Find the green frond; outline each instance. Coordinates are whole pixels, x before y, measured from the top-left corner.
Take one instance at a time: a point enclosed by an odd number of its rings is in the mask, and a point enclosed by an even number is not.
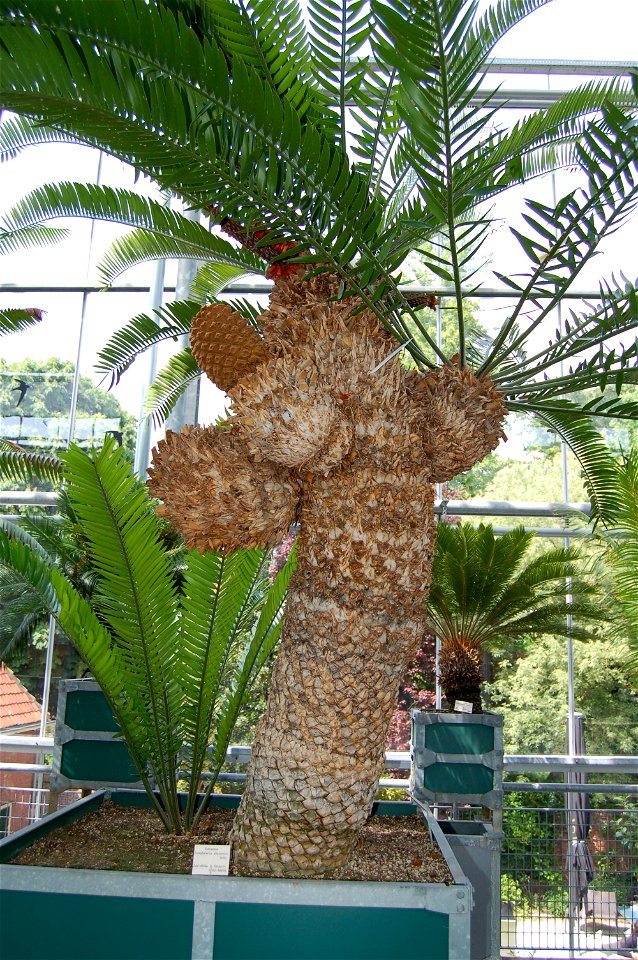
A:
[[[205,758],[214,722],[220,713],[230,680],[229,672],[238,653],[238,645],[252,625],[246,618],[266,591],[268,562],[264,551],[235,551],[227,556],[192,552],[188,555],[180,621],[180,655],[177,662],[176,675],[184,694],[183,730],[192,750],[191,773],[195,791]]]
[[[591,123],[577,150],[581,166],[588,178],[588,187],[580,191],[573,191],[552,205],[527,200],[528,213],[523,217],[533,232],[525,233],[512,228],[512,232],[521,245],[530,262],[530,269],[518,281],[509,280],[508,285],[518,293],[518,303],[496,337],[490,354],[481,368],[481,373],[491,372],[506,356],[502,345],[524,310],[531,304],[534,308],[530,322],[513,342],[514,349],[525,342],[556,306],[597,250],[603,238],[619,227],[638,203],[638,131],[633,120],[611,106],[605,112],[605,123]],[[540,304],[538,297],[547,293],[551,295]]]
[[[321,116],[324,101],[317,89],[306,28],[303,7],[295,0],[257,0],[250,6],[250,17],[244,5],[228,2],[211,5],[210,10],[218,45],[225,51],[231,63],[237,58],[250,67],[281,97],[287,100],[302,116],[308,112],[312,115]]]
[[[35,15],[28,4],[16,4],[6,24],[0,23],[3,51],[0,96],[8,108],[36,116],[83,136],[99,138],[104,149],[154,178],[163,187],[202,209],[213,206],[248,223],[260,222],[268,210],[272,226],[315,255],[320,263],[333,268],[390,329],[401,331],[401,317],[389,318],[377,302],[388,292],[404,303],[389,272],[399,264],[379,261],[375,245],[383,209],[371,199],[364,176],[351,168],[341,150],[314,125],[303,121],[288,100],[279,98],[258,73],[238,59],[233,60],[232,83],[226,58],[218,47],[177,26],[169,13],[152,19],[152,29],[145,33],[152,8],[139,0],[110,0],[106,21],[69,1],[62,6],[44,2]],[[367,289],[377,278],[384,278],[372,297]],[[348,269],[358,256],[356,273]],[[33,16],[41,30],[32,30]]]
[[[41,558],[43,562],[50,564],[54,558],[49,551],[40,543],[38,538],[28,531],[23,524],[14,522],[5,517],[0,514],[0,528],[9,539],[19,542]]]
[[[96,370],[111,375],[110,387],[119,382],[122,375],[139,355],[151,347],[169,338],[177,341],[179,337],[189,332],[192,319],[201,308],[201,303],[195,300],[173,301],[154,310],[154,316],[147,314],[141,314],[133,318],[115,333],[98,355]]]
[[[232,281],[239,280],[250,272],[242,269],[212,262],[206,262],[199,268],[190,286],[190,297],[204,303],[215,299]]]
[[[137,231],[114,243],[100,265],[106,283],[110,282],[124,270],[144,260],[168,257],[190,257],[196,259],[215,259],[228,265],[261,271],[261,261],[247,251],[239,251],[228,242],[210,233],[206,228],[159,203],[133,191],[94,184],[63,182],[38,187],[16,204],[4,217],[0,234],[0,252],[10,249],[37,230],[42,222],[57,217],[79,217],[103,220],[136,227]]]
[[[5,230],[4,223],[0,223],[0,255],[5,255],[36,246],[44,246],[53,245],[69,237],[69,230],[64,228],[37,226],[18,228],[11,230]],[[9,326],[9,332],[13,332]]]
[[[108,439],[100,451],[92,457],[73,445],[63,456],[68,494],[78,517],[99,582],[91,603],[106,625],[125,665],[127,691],[135,703],[148,717],[148,725],[154,734],[151,740],[153,772],[165,791],[174,789],[175,763],[179,742],[177,719],[179,712],[176,686],[172,675],[177,643],[175,625],[178,607],[171,564],[161,544],[161,528],[144,484],[130,474],[130,464],[112,440]]]
[[[232,279],[245,274],[263,274],[264,265],[260,258],[246,249],[237,247],[207,231],[198,229],[192,239],[183,235],[180,231],[157,233],[146,230],[136,230],[113,243],[98,265],[98,269],[105,284],[111,284],[116,277],[126,270],[149,260],[179,258],[212,261],[227,268],[226,274]],[[183,224],[193,222],[183,218]]]
[[[352,133],[354,153],[365,176],[371,193],[385,201],[391,188],[385,180],[389,175],[395,184],[397,179],[391,176],[401,142],[402,124],[397,108],[397,98],[399,89],[397,68],[388,63],[392,45],[379,22],[371,10],[368,15],[368,30],[372,56],[368,59],[367,68],[352,92],[353,104],[352,115],[356,126]]]
[[[0,480],[9,482],[30,484],[35,480],[57,483],[62,479],[63,469],[61,461],[54,456],[33,453],[29,451],[17,449],[0,439]]]
[[[31,590],[48,613],[57,617],[59,610],[59,603],[57,594],[52,582],[52,574],[53,568],[49,560],[38,551],[33,549],[27,544],[16,538],[8,536],[4,529],[0,528],[0,564],[10,569],[21,582]]]
[[[596,511],[595,519],[599,521],[597,532],[605,547],[605,558],[612,572],[614,611],[616,615],[613,632],[614,637],[629,641],[631,652],[630,669],[634,679],[638,681],[638,451],[632,450],[623,461],[614,463],[615,475],[613,481],[616,498],[606,513]]]
[[[472,526],[466,523],[455,527],[439,523],[437,530],[437,544],[433,563],[432,582],[427,608],[429,627],[446,644],[461,640],[475,649],[502,648],[513,641],[523,640],[530,636],[548,633],[565,634],[567,613],[575,618],[574,629],[582,639],[590,637],[592,626],[606,619],[606,613],[594,599],[594,590],[582,577],[577,552],[553,548],[532,559],[527,556],[534,535],[519,527],[497,538],[491,525]],[[567,600],[567,577],[571,579],[572,601]]]
[[[259,614],[259,618],[251,634],[241,659],[236,668],[230,695],[224,712],[218,722],[213,754],[220,762],[225,754],[240,707],[244,700],[247,690],[257,676],[273,650],[279,638],[281,627],[281,619],[290,580],[295,570],[297,561],[296,544],[291,551],[286,563],[269,588]]]
[[[591,122],[591,116],[614,102],[621,106],[626,106],[628,97],[628,84],[622,79],[592,81],[564,94],[560,99],[543,110],[535,111],[506,130],[500,131],[493,143],[493,148],[479,159],[473,173],[477,183],[482,180],[486,183],[492,182],[492,186],[482,193],[482,197],[494,196],[513,184],[577,162],[577,143]]]
[[[1,629],[0,652],[0,660],[7,662],[11,654],[26,651],[28,644],[32,642],[33,636],[36,629],[43,625],[46,615],[44,608],[34,610],[32,600],[28,595],[24,598],[26,606],[21,606],[22,598],[18,598],[13,592],[5,592],[0,582],[0,602],[5,603],[9,606],[9,610]]]
[[[464,60],[468,61],[468,69],[474,72],[478,71],[483,65],[492,52],[496,44],[512,29],[519,23],[536,10],[548,4],[552,0],[499,0],[489,7],[481,17],[477,19],[469,34],[466,46],[466,56]]]
[[[271,585],[268,581],[268,556],[259,551],[240,551],[228,557],[235,569],[231,572],[228,568],[224,571],[225,589],[213,589],[214,618],[226,619],[228,634],[216,627],[222,657],[213,658],[215,670],[210,672],[213,685],[209,688],[204,704],[204,711],[209,696],[216,698],[216,714],[208,717],[208,732],[212,737],[213,776],[196,812],[196,779],[192,778],[188,820],[192,830],[195,830],[225,758],[235,724],[249,690],[273,651],[281,631],[281,617],[289,582],[296,565],[296,554],[294,546],[287,562]],[[223,676],[223,688],[215,677],[215,671],[219,677]],[[234,581],[238,571],[240,576],[239,586]],[[230,591],[230,601],[223,595]]]
[[[201,375],[201,371],[191,352],[190,347],[186,347],[172,357],[158,374],[147,391],[144,410],[146,415],[152,417],[155,424],[159,426],[165,421],[189,383],[193,382]]]
[[[140,707],[135,689],[131,686],[129,678],[130,671],[124,654],[112,641],[112,635],[96,615],[91,606],[72,586],[55,567],[51,572],[51,580],[59,600],[59,607],[56,618],[87,664],[111,706],[123,732],[129,750],[142,780],[148,785],[148,771],[147,764],[157,760]]]
[[[99,148],[99,142],[94,139],[89,142],[85,142],[69,133],[31,120],[25,117],[13,117],[0,122],[0,162],[14,159],[25,149],[31,146],[55,143],[76,144],[86,145]]]
[[[42,312],[38,310],[31,310],[16,308],[5,308],[0,310],[0,336],[13,333],[27,329],[41,322],[42,316]]]
[[[348,107],[360,87],[366,71],[366,61],[358,55],[370,37],[370,15],[368,5],[361,0],[311,0],[308,4],[309,41],[312,57],[312,69],[315,78],[331,105],[338,122],[336,138],[345,150],[345,141]]]
[[[541,403],[527,405],[538,419],[556,433],[568,445],[579,461],[586,490],[595,516],[604,522],[615,515],[620,503],[621,493],[617,486],[617,475],[614,461],[602,437],[592,424],[589,417],[583,414],[580,406],[564,400],[559,409],[555,404],[549,409]]]
[[[636,343],[631,344],[626,348],[615,338],[638,329],[638,291],[635,283],[626,282],[622,285],[600,284],[600,299],[598,305],[580,313],[571,310],[548,344],[537,352],[520,357],[503,372],[496,373],[492,378],[509,396],[518,397],[520,393],[528,395],[530,388],[541,393],[545,390],[550,391],[557,378],[550,373],[562,364],[577,360],[581,361],[574,367],[569,366],[566,377],[558,377],[560,388],[576,385],[582,390],[581,381],[585,380],[584,386],[596,386],[603,391],[607,385],[631,376],[631,361],[636,359]],[[520,341],[520,329],[512,328],[505,351],[509,357],[514,350],[514,341]],[[607,344],[613,338],[616,345],[611,349]]]

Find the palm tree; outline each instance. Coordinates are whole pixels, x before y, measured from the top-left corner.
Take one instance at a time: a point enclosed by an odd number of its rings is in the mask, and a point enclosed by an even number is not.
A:
[[[568,613],[573,619],[571,633],[579,639],[588,639],[592,635],[589,627],[609,618],[594,599],[596,591],[580,574],[578,553],[562,548],[550,549],[531,559],[528,555],[535,534],[518,527],[496,538],[492,525],[461,524],[455,527],[442,523],[437,526],[437,542],[427,609],[427,626],[441,641],[439,668],[441,687],[449,705],[458,700],[472,702],[475,712],[481,712],[482,657],[487,652],[511,649],[513,645],[544,634],[564,635]],[[571,600],[566,596],[569,577]]]
[[[638,140],[627,85],[593,82],[504,132],[495,126],[494,97],[479,85],[497,39],[547,0],[501,0],[479,17],[477,0],[372,0],[371,6],[324,0],[299,1],[115,0],[99,4],[62,0],[1,0],[0,5],[0,104],[21,116],[0,128],[4,156],[36,142],[63,140],[95,145],[124,160],[210,219],[212,229],[129,191],[71,183],[40,186],[5,218],[3,248],[56,241],[61,230],[45,223],[58,215],[101,216],[136,228],[113,246],[102,265],[105,282],[144,259],[174,256],[205,260],[188,299],[132,321],[103,349],[100,364],[117,379],[143,348],[191,330],[191,342],[159,376],[150,400],[158,414],[165,415],[186,383],[205,372],[232,400],[232,415],[224,426],[171,432],[155,453],[150,487],[191,547],[231,549],[271,545],[300,521],[299,560],[287,603],[282,644],[233,836],[235,861],[240,871],[295,876],[328,874],[346,860],[375,793],[388,724],[401,678],[423,635],[434,535],[432,482],[446,480],[482,459],[500,440],[507,411],[530,411],[567,438],[580,457],[596,497],[599,460],[591,454],[591,415],[634,417],[636,405],[597,393],[585,406],[570,403],[570,391],[622,384],[635,355],[633,346],[606,354],[606,343],[638,326],[634,287],[602,286],[600,305],[566,322],[546,349],[524,348],[595,253],[601,238],[626,219],[638,196]],[[586,186],[550,206],[530,201],[524,228],[516,233],[530,264],[524,275],[504,279],[516,304],[494,339],[473,345],[466,336],[462,285],[490,228],[485,205],[503,191],[563,162],[580,166]],[[438,349],[428,314],[434,298],[408,296],[397,283],[402,261],[416,248],[456,302],[459,334],[452,355]],[[264,271],[274,281],[269,308],[259,316],[243,300],[224,305],[216,298],[232,277]],[[400,361],[402,345],[418,368],[409,372]],[[8,318],[9,329],[30,320],[22,315]],[[569,376],[560,373],[560,363],[576,364]]]

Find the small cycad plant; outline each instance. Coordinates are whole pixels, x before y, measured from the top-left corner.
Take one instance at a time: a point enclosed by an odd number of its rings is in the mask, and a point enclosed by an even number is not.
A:
[[[144,484],[131,475],[129,463],[114,442],[108,441],[101,450],[88,453],[73,445],[57,463],[49,458],[47,468],[57,473],[75,513],[78,535],[82,537],[97,581],[89,601],[82,595],[35,540],[15,527],[0,529],[0,563],[28,586],[75,645],[101,687],[114,712],[144,787],[167,831],[178,833],[195,828],[219,774],[242,703],[277,642],[288,581],[295,564],[294,553],[271,585],[268,576],[269,555],[261,549],[240,550],[227,554],[184,550],[177,577],[174,551],[164,543],[162,528]],[[178,766],[187,765],[188,793],[183,811],[177,789]],[[203,769],[210,762],[211,775],[203,797],[197,795]],[[4,452],[0,458],[15,463],[21,455]]]
[[[567,616],[572,618],[569,629],[572,637],[585,640],[592,638],[594,627],[610,619],[595,586],[585,577],[583,560],[574,548],[552,547],[535,556],[530,551],[535,534],[519,526],[497,537],[491,524],[480,524],[477,528],[466,522],[455,527],[441,522],[437,528],[437,540],[427,612],[427,628],[440,639],[439,675],[442,690],[450,708],[458,700],[472,703],[475,712],[482,712],[482,661],[484,653],[512,649],[517,645],[546,635],[563,636],[567,631]]]

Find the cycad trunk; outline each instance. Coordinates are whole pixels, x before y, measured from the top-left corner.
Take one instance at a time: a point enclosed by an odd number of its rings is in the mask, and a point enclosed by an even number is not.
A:
[[[482,713],[481,680],[481,653],[470,645],[461,641],[450,641],[443,646],[441,651],[439,665],[441,687],[449,708],[453,709],[456,701],[461,701],[472,704],[474,713]]]
[[[386,733],[396,702],[399,685],[424,633],[423,589],[427,588],[432,548],[433,500],[430,485],[414,474],[380,474],[374,462],[369,460],[315,481],[304,504],[298,568],[288,597],[283,640],[273,674],[268,709],[257,730],[249,777],[232,837],[235,861],[241,872],[294,876],[330,874],[348,859],[358,829],[367,818],[383,766]]]
[[[241,872],[296,876],[329,874],[347,859],[360,825],[366,820],[382,766],[385,739],[402,677],[423,635],[434,535],[432,482],[446,480],[474,464],[498,444],[505,410],[492,383],[450,364],[425,376],[406,370],[396,356],[385,362],[397,346],[373,314],[348,300],[335,300],[340,281],[324,275],[276,282],[268,311],[261,317],[263,340],[231,308],[205,307],[193,322],[191,340],[197,361],[214,381],[222,383],[234,402],[228,429],[196,428],[168,436],[155,453],[150,487],[191,547],[210,549],[272,545],[284,536],[293,517],[302,523],[298,567],[290,587],[282,638],[266,714],[257,730],[247,785],[232,837],[235,862]],[[227,363],[229,342],[235,343],[237,359]],[[247,369],[242,359],[253,354],[255,367]]]

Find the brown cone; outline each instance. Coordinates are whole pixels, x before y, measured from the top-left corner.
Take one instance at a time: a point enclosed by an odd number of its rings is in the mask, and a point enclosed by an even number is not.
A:
[[[251,327],[240,313],[233,311],[227,304],[211,304],[201,309],[192,320],[190,336],[191,349],[198,364],[203,371],[222,391],[227,392],[242,378],[267,359],[268,353],[258,333]]]
[[[285,469],[268,464],[256,464],[247,454],[233,429],[194,427],[186,426],[179,434],[170,431],[154,450],[148,485],[152,495],[164,501],[157,512],[169,519],[183,537],[188,547],[200,550],[267,548],[279,542],[287,532],[294,519],[298,501],[298,486]]]
[[[503,426],[507,413],[502,396],[488,377],[478,378],[468,366],[462,368],[448,364],[425,376],[413,375],[412,397],[416,404],[423,406],[423,417],[419,428],[423,435],[432,463],[431,482],[443,482],[469,469],[480,461],[498,445],[500,439],[505,437]]]

